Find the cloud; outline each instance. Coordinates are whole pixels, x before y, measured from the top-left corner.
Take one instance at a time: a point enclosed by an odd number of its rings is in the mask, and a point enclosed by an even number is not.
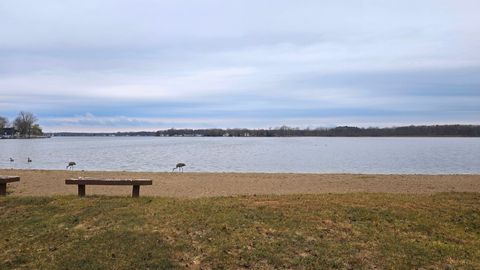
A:
[[[31,110],[39,115],[43,125],[53,130],[82,128],[123,129],[158,128],[176,126],[242,126],[251,127],[287,124],[294,125],[375,124],[457,122],[479,123],[472,115],[477,114],[479,101],[480,41],[480,19],[475,12],[480,6],[477,1],[430,0],[426,1],[305,1],[301,4],[278,0],[274,4],[255,1],[134,1],[52,1],[5,0],[0,3],[0,114],[12,117],[20,110]]]

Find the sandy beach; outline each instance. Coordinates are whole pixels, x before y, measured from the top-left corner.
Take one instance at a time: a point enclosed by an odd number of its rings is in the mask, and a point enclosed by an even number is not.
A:
[[[480,175],[377,175],[355,174],[308,174],[258,173],[163,173],[141,172],[94,172],[72,171],[36,170],[23,170],[1,169],[0,175],[16,175],[22,177],[20,182],[9,184],[8,189],[10,196],[42,196],[69,195],[77,193],[77,186],[65,185],[65,178],[88,177],[113,178],[147,178],[153,180],[153,186],[145,186],[141,188],[141,195],[148,196],[183,197],[189,198],[223,196],[263,194],[301,194],[334,193],[367,192],[425,194],[444,192],[480,192]],[[87,195],[130,195],[132,187],[126,186],[87,186]]]

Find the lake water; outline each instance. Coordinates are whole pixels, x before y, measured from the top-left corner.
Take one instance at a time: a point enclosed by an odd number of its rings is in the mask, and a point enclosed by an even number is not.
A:
[[[35,169],[65,169],[68,161],[75,161],[77,165],[74,170],[159,171],[157,172],[171,171],[177,162],[186,162],[185,171],[194,172],[288,172],[329,173],[401,173],[424,174],[463,174],[480,173],[480,138],[330,138],[320,137],[280,138],[182,137],[56,137],[48,139],[22,140],[0,140],[0,168]],[[33,163],[27,163],[28,156],[32,159]],[[10,157],[14,158],[16,162],[9,162]]]

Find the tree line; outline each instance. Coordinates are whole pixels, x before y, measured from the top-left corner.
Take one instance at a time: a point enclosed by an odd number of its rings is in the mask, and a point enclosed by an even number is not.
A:
[[[262,129],[250,129],[244,128],[222,129],[218,128],[204,129],[177,129],[173,128],[169,129],[156,131],[122,132],[99,133],[77,132],[60,132],[49,134],[56,136],[163,136],[183,136],[190,137],[194,136],[209,137],[308,137],[480,137],[480,125],[432,125],[428,126],[424,125],[421,126],[385,127],[387,128],[371,127],[366,128],[345,126],[330,128],[307,128],[303,129],[284,126],[276,128]]]
[[[286,137],[309,136],[314,137],[318,136],[325,137],[394,137],[392,136],[411,137],[417,136],[424,137],[436,137],[443,136],[466,137],[480,137],[480,125],[429,125],[415,126],[392,127],[381,128],[373,127],[363,128],[359,127],[343,126],[331,128],[308,128],[304,129],[285,126],[267,129],[174,129],[162,130],[155,133],[156,136],[209,136],[214,137],[221,136],[244,137]]]
[[[284,126],[276,128],[262,129],[248,129],[244,128],[224,129],[215,128],[209,129],[177,129],[173,128],[165,130],[153,131],[128,132],[98,133],[72,132],[60,132],[50,134],[56,136],[182,136],[229,137],[480,137],[480,125],[428,125],[412,126],[390,127],[382,128],[376,127],[360,128],[362,127],[343,126],[331,128],[307,128],[303,129]]]
[[[43,131],[37,122],[38,122],[38,118],[34,114],[30,112],[21,111],[13,121],[9,121],[7,117],[0,116],[0,137],[8,136],[9,137],[19,137],[28,138],[34,136],[43,136]]]

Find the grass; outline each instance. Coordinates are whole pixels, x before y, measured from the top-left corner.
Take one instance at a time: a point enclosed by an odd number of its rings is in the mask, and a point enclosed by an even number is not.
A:
[[[348,194],[301,195],[291,196],[251,196],[193,199],[98,197],[77,198],[72,196],[60,197],[0,197],[0,269],[162,269],[179,268],[216,269],[249,268],[272,269],[284,268],[327,269],[410,269],[414,268],[435,269],[480,269],[480,193],[447,193],[432,195]]]

